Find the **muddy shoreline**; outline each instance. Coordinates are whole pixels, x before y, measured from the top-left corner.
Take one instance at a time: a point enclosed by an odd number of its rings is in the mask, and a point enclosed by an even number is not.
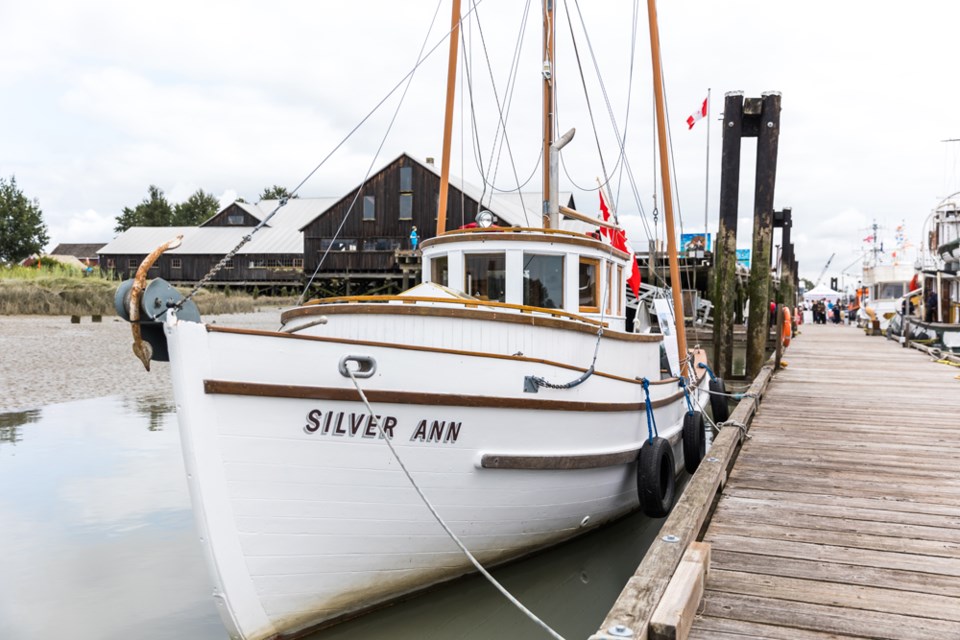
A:
[[[80,324],[72,324],[70,316],[0,316],[0,412],[31,409],[62,402],[108,396],[172,398],[168,362],[153,362],[149,373],[132,353],[130,325],[116,317],[104,316],[101,323],[93,323],[90,316],[82,316]],[[203,320],[213,323],[247,328],[274,329],[279,327],[280,309],[270,308],[252,313],[211,316]]]

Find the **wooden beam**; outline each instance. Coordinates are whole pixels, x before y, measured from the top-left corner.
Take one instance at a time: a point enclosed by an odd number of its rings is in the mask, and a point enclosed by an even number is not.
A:
[[[688,636],[692,623],[703,597],[706,575],[709,569],[710,555],[710,545],[705,543],[691,542],[680,563],[661,600],[651,618],[649,635],[652,640],[685,640]]]
[[[583,214],[567,207],[560,205],[560,213],[568,217],[601,227],[618,230],[620,229],[617,225]]]

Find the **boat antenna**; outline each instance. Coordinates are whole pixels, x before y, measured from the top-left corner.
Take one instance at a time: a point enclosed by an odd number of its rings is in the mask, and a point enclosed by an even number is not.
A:
[[[460,0],[453,0],[452,6],[450,39],[444,125],[443,143],[441,159],[441,171],[438,204],[436,236],[442,235],[446,229],[446,221],[449,183],[450,152],[452,136],[453,112],[456,84],[457,57],[461,19],[460,12]]]
[[[685,378],[689,376],[687,346],[682,301],[680,288],[681,284],[678,261],[676,237],[673,213],[673,191],[671,185],[670,167],[666,134],[665,111],[659,37],[655,0],[648,0],[648,13],[654,84],[659,153],[664,211],[664,225],[666,230],[669,265],[677,342],[681,365],[681,375]]]

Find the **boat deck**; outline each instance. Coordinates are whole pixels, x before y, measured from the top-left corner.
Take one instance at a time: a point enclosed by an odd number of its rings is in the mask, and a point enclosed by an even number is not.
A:
[[[929,357],[885,339],[869,338],[851,327],[808,324],[783,357],[790,364],[773,378],[702,539],[713,548],[704,594],[689,637],[704,640],[775,638],[794,640],[830,638],[960,639],[960,385],[958,368],[932,363]]]

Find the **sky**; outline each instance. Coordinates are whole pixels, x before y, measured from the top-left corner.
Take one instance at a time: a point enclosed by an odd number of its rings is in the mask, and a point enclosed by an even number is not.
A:
[[[38,0],[0,3],[0,123],[0,176],[15,176],[20,190],[40,204],[54,246],[60,242],[107,242],[114,236],[115,216],[142,201],[153,183],[175,204],[202,188],[227,204],[238,196],[254,202],[265,187],[281,184],[305,197],[342,195],[403,151],[420,158],[440,157],[450,0],[315,2],[134,2]],[[960,189],[960,142],[942,142],[960,136],[960,84],[953,78],[955,25],[960,23],[960,3],[947,0],[889,1],[673,0],[658,8],[676,191],[683,232],[703,232],[705,212],[711,234],[718,221],[723,95],[738,90],[752,98],[773,90],[783,95],[774,208],[793,208],[793,236],[801,276],[815,281],[833,254],[827,274],[852,287],[874,221],[889,258],[897,226],[902,224],[911,247],[899,257],[913,263],[927,216],[940,199]],[[560,188],[573,191],[579,211],[597,212],[596,179],[607,172],[621,218],[635,244],[645,243],[659,186],[654,170],[652,86],[646,7],[624,0],[559,0],[557,7],[557,115],[560,132],[575,126],[577,135],[564,151]],[[536,192],[539,172],[541,37],[539,4],[516,0],[463,0],[464,34],[474,111],[463,73],[459,79],[451,171],[479,185],[483,175],[499,190],[525,184]],[[747,249],[751,243],[755,138],[743,140],[738,244]],[[711,115],[689,131],[684,121],[705,99],[711,89]],[[583,79],[570,41],[572,23]],[[708,120],[710,141],[708,193],[706,187]],[[618,138],[624,139],[625,162],[619,162]],[[507,144],[496,132],[506,122]],[[403,79],[416,66],[408,87]]]

